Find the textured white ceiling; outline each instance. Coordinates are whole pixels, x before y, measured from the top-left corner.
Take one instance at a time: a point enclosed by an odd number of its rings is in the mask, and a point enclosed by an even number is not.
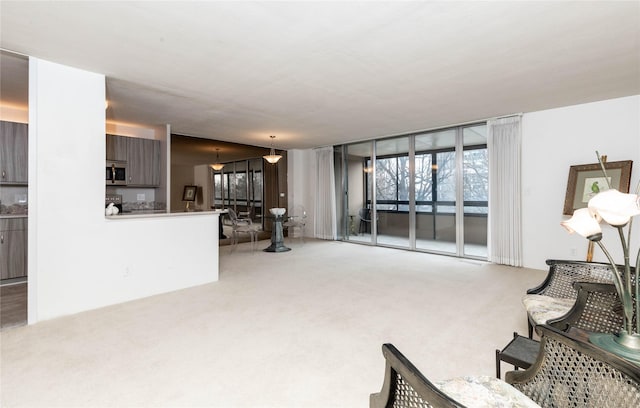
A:
[[[0,47],[106,75],[109,119],[144,124],[170,123],[175,133],[268,147],[270,134],[277,135],[276,148],[308,148],[444,126],[518,112],[526,112],[640,93],[640,2],[66,2],[16,2],[3,0],[0,4]]]

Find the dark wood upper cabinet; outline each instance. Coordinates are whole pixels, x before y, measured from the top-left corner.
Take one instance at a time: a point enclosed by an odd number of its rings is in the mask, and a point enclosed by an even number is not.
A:
[[[27,184],[28,180],[28,124],[0,121],[0,182],[4,183]]]
[[[156,140],[112,135],[106,135],[106,160],[113,160],[126,161],[128,174],[127,186],[153,187],[158,187],[160,184],[160,141]]]

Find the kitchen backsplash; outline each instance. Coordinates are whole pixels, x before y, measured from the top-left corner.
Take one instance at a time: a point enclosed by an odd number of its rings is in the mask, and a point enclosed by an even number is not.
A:
[[[28,213],[28,206],[25,204],[17,204],[5,205],[4,203],[0,203],[0,215],[27,215]]]
[[[0,188],[0,215],[26,215],[28,212],[27,187],[25,186],[2,185]]]
[[[162,210],[166,210],[166,203],[162,202],[152,201],[136,201],[132,202],[124,201],[122,205],[123,207],[123,212],[144,211]]]

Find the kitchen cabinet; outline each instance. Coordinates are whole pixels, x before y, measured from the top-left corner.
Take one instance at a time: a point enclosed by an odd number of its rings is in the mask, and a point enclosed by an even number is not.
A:
[[[128,185],[143,186],[152,186],[156,187],[160,185],[160,142],[156,140],[136,138],[128,138],[127,152],[128,172]]]
[[[160,142],[157,140],[111,135],[107,135],[106,142],[107,159],[112,160],[127,161],[127,186],[156,187],[160,186]]]
[[[120,136],[114,135],[106,135],[106,160],[123,161],[127,161],[127,145],[129,137]]]
[[[21,217],[19,218],[0,218],[0,280],[23,277],[27,276],[27,217]]]
[[[26,124],[4,121],[0,121],[0,183],[13,184],[27,184],[28,180],[28,125]]]

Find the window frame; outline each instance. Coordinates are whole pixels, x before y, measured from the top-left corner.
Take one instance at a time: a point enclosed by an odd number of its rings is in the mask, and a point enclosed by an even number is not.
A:
[[[435,215],[455,215],[455,212],[440,212],[436,210],[440,206],[456,206],[456,200],[437,200],[437,193],[438,182],[437,177],[437,172],[432,172],[432,179],[431,196],[436,196],[436,200],[415,200],[416,214]],[[398,200],[400,182],[396,179],[395,186],[395,200],[386,200],[376,199],[376,211],[380,213],[391,213],[408,214],[410,210],[399,210],[401,205],[409,207],[410,200]],[[488,217],[488,200],[463,200],[463,209],[467,207],[482,207],[487,208],[487,213],[477,213],[463,212],[464,216],[475,217]],[[372,208],[372,192],[369,188],[371,184],[367,177],[372,177],[374,173],[370,172],[363,172],[363,181],[365,198],[364,202],[368,208]],[[455,147],[415,151],[415,156],[429,154],[431,155],[431,163],[437,165],[437,154],[445,152],[455,152]],[[396,177],[399,173],[398,168],[399,164],[397,158],[402,157],[409,157],[409,153],[397,153],[379,156],[376,156],[376,161],[383,159],[396,158]],[[487,144],[477,144],[473,145],[463,146],[463,154],[466,151],[487,149]],[[371,164],[372,160],[372,156],[363,157],[363,167],[368,168]],[[395,206],[395,210],[378,208],[379,204]],[[418,210],[418,206],[431,206],[431,211],[426,211]]]

